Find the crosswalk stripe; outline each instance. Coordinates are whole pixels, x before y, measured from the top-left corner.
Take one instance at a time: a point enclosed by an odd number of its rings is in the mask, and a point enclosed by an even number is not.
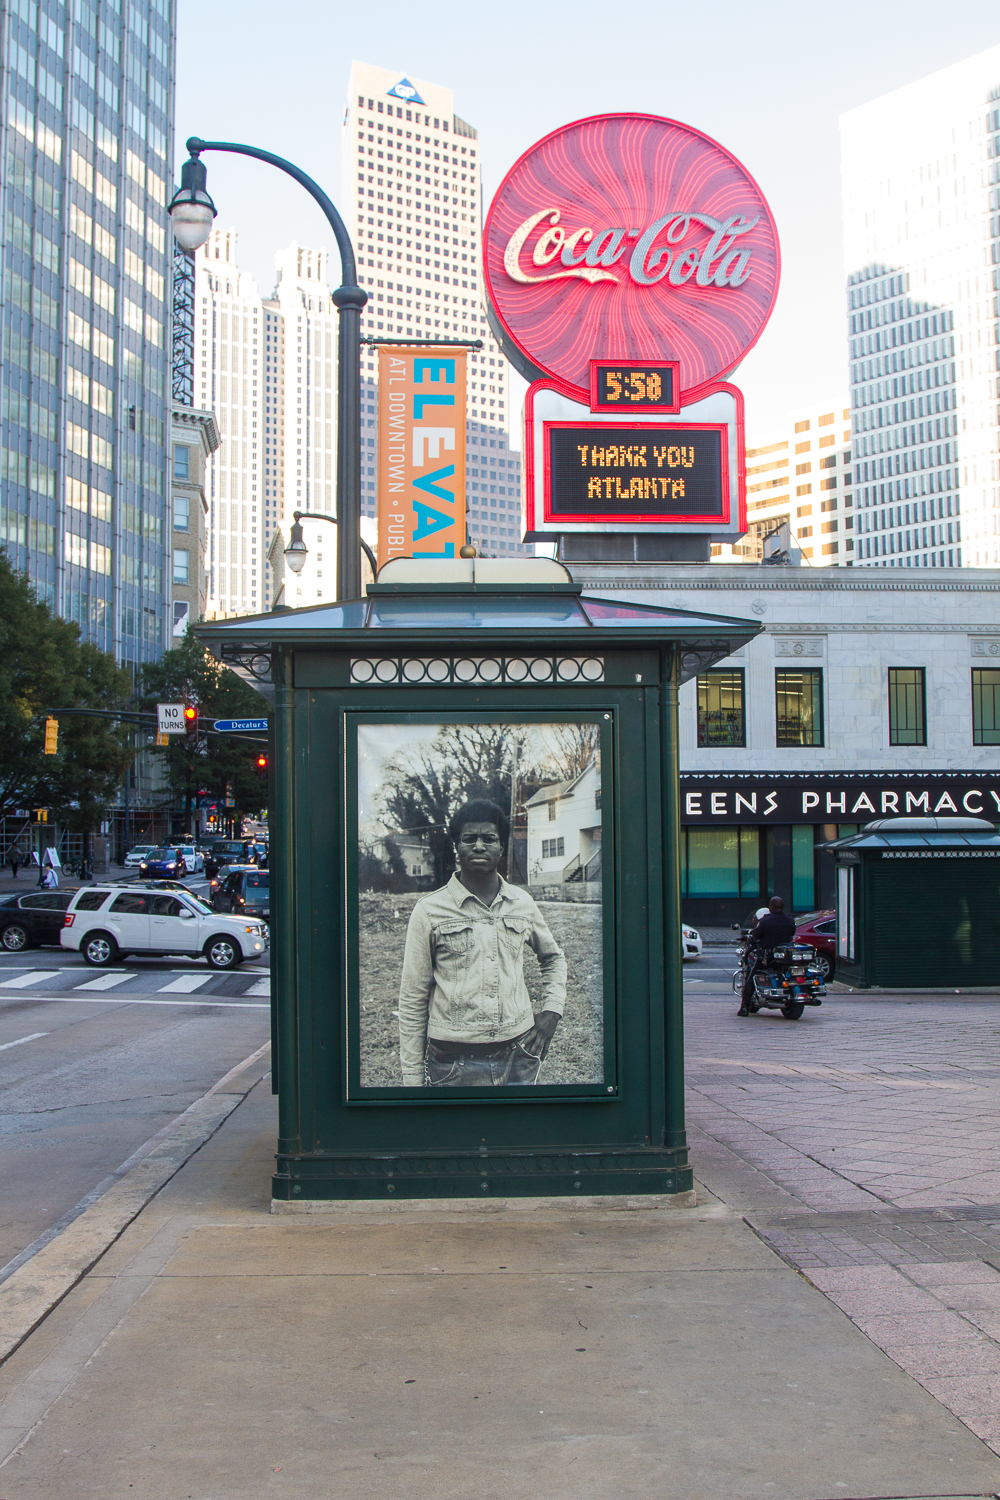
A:
[[[124,972],[111,972],[100,975],[95,978],[84,983],[72,986],[76,990],[109,990],[126,981],[137,977],[136,973],[132,971]]]
[[[212,973],[189,973],[182,975],[158,989],[157,993],[190,993],[198,990],[208,983],[215,977]]]
[[[248,996],[265,995],[270,996],[270,976],[265,976],[257,981],[243,993]]]
[[[0,983],[0,988],[20,989],[48,980],[54,979],[60,971],[45,971],[31,970],[13,979],[5,980]]]
[[[7,1043],[0,1044],[0,1051],[6,1050],[23,1044],[42,1037],[50,1033],[45,1032],[28,1035]]]

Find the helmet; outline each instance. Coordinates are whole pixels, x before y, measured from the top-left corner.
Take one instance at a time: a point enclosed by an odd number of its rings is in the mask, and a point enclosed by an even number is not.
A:
[[[760,919],[770,914],[767,905],[756,910],[754,914],[756,919]]]

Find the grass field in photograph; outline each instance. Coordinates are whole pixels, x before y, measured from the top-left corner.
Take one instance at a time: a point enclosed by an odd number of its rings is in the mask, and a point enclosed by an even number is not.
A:
[[[602,906],[598,903],[544,902],[538,903],[555,938],[565,953],[568,971],[566,1009],[540,1073],[539,1084],[602,1083],[603,1077]],[[366,1087],[402,1086],[399,1052],[398,1004],[407,922],[420,893],[399,894],[362,892],[359,897],[361,1086]],[[541,973],[533,951],[525,948],[524,977],[535,1010],[541,1007]]]

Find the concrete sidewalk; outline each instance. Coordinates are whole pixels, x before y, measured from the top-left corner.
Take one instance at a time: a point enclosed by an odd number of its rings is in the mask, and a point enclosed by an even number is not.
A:
[[[268,1191],[276,1124],[266,1081],[257,1087],[0,1370],[0,1494],[7,1500],[251,1500],[270,1495],[475,1500],[731,1500],[990,1495],[1000,1488],[1000,1460],[716,1197],[691,1210],[586,1214],[569,1210],[339,1213],[305,1219],[271,1216]]]

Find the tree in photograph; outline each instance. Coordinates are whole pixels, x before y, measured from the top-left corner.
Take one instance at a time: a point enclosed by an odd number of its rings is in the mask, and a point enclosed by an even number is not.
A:
[[[4,551],[0,550],[0,817],[12,815],[18,808],[48,807],[55,818],[81,833],[93,832],[106,815],[131,758],[126,732],[110,719],[73,715],[60,718],[61,710],[91,708],[107,712],[125,707],[132,693],[129,674],[117,666],[112,656],[81,640],[79,626],[53,615],[48,605],[38,600],[27,576],[13,569]],[[58,753],[44,755],[44,719],[50,714],[59,720]]]
[[[172,736],[169,744],[154,751],[164,758],[168,785],[176,798],[183,801],[185,828],[190,828],[192,811],[202,791],[216,802],[226,802],[228,790],[236,807],[245,813],[254,814],[266,808],[267,786],[258,774],[257,756],[261,748],[259,741],[234,735],[200,734],[196,736]],[[212,656],[189,631],[179,645],[142,670],[143,708],[155,710],[157,702],[185,702],[198,708],[200,726],[213,720],[265,716],[264,699]]]
[[[444,885],[455,867],[455,852],[447,829],[453,815],[466,800],[482,798],[496,803],[509,818],[513,801],[520,801],[523,780],[532,778],[531,727],[526,725],[496,724],[444,725],[434,739],[400,751],[386,763],[381,791],[381,818],[387,828],[425,835],[433,866],[436,885]],[[517,797],[511,797],[515,778],[517,785]]]

